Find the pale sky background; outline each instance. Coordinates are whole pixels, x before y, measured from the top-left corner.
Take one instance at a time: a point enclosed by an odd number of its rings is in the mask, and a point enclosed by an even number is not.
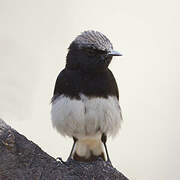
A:
[[[108,147],[111,159],[114,166],[132,180],[180,180],[180,174],[179,170],[180,164],[180,146],[179,142],[180,135],[179,131],[180,125],[180,73],[179,69],[180,61],[180,2],[177,0],[153,0],[149,1],[143,0],[130,1],[114,0],[109,1],[95,0],[88,1],[80,0],[0,0],[0,117],[18,131],[37,144],[46,152],[54,157],[62,157],[65,161],[69,154],[72,144],[72,139],[62,137],[51,127],[50,112],[50,100],[53,94],[54,84],[59,71],[63,69],[68,46],[75,37],[83,31],[91,29],[100,31],[106,35],[114,45],[114,49],[122,53],[124,57],[115,57],[110,67],[116,77],[120,92],[120,103],[123,111],[124,121],[121,131],[115,139],[108,138]]]

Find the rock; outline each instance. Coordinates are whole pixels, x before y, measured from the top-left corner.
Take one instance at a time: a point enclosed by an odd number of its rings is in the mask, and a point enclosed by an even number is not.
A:
[[[123,174],[115,169],[111,164],[100,159],[91,163],[77,162],[79,161],[71,160],[64,163],[53,158],[46,153],[39,147],[31,141],[30,141],[24,136],[20,134],[15,130],[8,125],[2,120],[0,118],[0,180],[81,180],[79,179],[87,180],[128,180]]]

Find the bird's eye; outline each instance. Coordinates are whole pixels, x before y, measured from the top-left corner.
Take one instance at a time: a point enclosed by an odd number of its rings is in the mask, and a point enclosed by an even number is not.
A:
[[[98,53],[101,54],[106,54],[107,52],[103,50],[98,50]]]
[[[86,52],[88,56],[93,56],[95,54],[95,50],[90,48],[85,50],[87,51]]]

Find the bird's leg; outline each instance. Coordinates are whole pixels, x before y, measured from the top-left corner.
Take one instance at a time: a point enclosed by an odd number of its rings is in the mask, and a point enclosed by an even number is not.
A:
[[[68,161],[72,159],[72,155],[75,145],[75,144],[78,139],[74,137],[73,138],[73,142],[74,140],[73,144],[70,154],[67,160]]]
[[[107,161],[111,163],[108,152],[106,144],[107,139],[107,135],[104,133],[103,132],[101,139],[102,143],[103,142],[105,149],[107,157]]]

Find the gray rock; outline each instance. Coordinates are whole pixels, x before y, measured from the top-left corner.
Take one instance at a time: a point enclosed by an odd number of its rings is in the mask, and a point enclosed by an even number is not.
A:
[[[8,125],[2,120],[0,118],[0,180],[81,180],[79,179],[88,180],[128,180],[124,175],[116,170],[111,164],[100,159],[94,162],[90,163],[79,162],[72,160],[64,163],[53,158],[43,151],[35,144],[19,133]]]

